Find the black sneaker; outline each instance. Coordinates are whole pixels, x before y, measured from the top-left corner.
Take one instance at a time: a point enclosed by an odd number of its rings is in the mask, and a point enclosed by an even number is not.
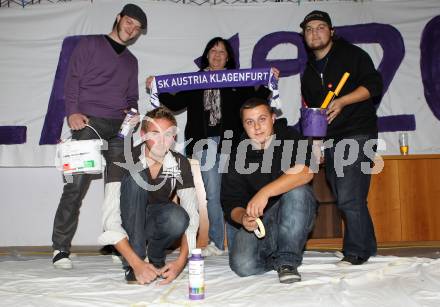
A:
[[[70,252],[62,251],[58,250],[54,250],[53,255],[53,260],[52,258],[53,265],[55,268],[62,269],[70,269],[73,267],[71,259],[68,257],[70,256]]]
[[[130,266],[125,272],[125,279],[128,285],[129,284],[138,284],[133,270]]]
[[[369,259],[367,258],[363,258],[358,256],[352,255],[345,255],[340,262],[341,265],[361,265],[367,261]]]
[[[283,283],[288,284],[301,281],[301,277],[297,270],[294,266],[288,265],[282,265],[277,270],[280,283]]]
[[[99,249],[100,254],[105,255],[109,255],[113,254],[116,250],[113,245],[106,245]]]

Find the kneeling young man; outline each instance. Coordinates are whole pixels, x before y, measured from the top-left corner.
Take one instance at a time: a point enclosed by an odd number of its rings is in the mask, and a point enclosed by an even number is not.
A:
[[[162,284],[168,283],[175,279],[182,271],[186,264],[189,249],[195,248],[199,219],[197,207],[197,200],[189,161],[182,155],[170,150],[175,141],[177,123],[171,112],[164,108],[158,108],[147,113],[142,123],[141,132],[144,144],[134,150],[136,158],[140,154],[140,161],[143,167],[140,172],[131,170],[122,180],[120,191],[120,209],[123,228],[127,235],[119,235],[119,241],[113,243],[124,259],[123,264],[126,271],[126,279],[128,283],[150,283],[160,276],[165,279]],[[176,260],[166,263],[166,250],[171,247],[174,242],[181,238],[180,254]],[[108,236],[116,237],[112,228],[107,227]],[[176,195],[180,198],[180,206],[172,201]],[[149,263],[143,261],[147,255]]]
[[[303,251],[308,235],[312,228],[316,210],[316,202],[309,184],[314,175],[309,170],[310,150],[306,143],[299,144],[300,135],[292,129],[288,129],[286,119],[278,119],[266,101],[258,98],[252,98],[243,104],[240,111],[242,121],[246,134],[235,152],[231,154],[228,172],[223,175],[222,184],[222,201],[226,218],[239,229],[235,236],[232,248],[229,255],[231,269],[239,276],[246,276],[259,274],[276,269],[281,283],[291,283],[302,280],[297,270],[302,261]],[[261,240],[253,233],[258,227],[256,218],[261,218],[267,234]]]

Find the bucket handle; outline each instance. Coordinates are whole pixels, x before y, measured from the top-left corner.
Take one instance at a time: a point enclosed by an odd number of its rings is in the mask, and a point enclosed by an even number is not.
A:
[[[60,163],[61,160],[59,154],[60,156],[60,147],[59,145],[58,147],[59,143],[56,148],[55,159],[55,165],[57,169],[62,170],[62,166]],[[99,138],[101,142],[101,146],[103,141],[101,137],[95,128],[94,128],[90,125],[86,124],[86,127],[88,127],[94,131],[95,133]],[[67,139],[65,141],[71,139],[72,135]],[[60,143],[64,143],[64,142],[62,139]]]
[[[94,128],[90,125],[86,124],[86,127],[88,127],[92,129],[99,138],[102,142],[102,138],[101,137],[95,128]]]
[[[102,141],[102,139],[100,135],[95,128],[94,129],[91,125],[87,124],[84,126],[88,127],[94,131],[97,136],[98,136],[101,141]],[[67,139],[71,139],[72,138],[72,134],[71,136]],[[61,142],[63,142],[62,139]]]

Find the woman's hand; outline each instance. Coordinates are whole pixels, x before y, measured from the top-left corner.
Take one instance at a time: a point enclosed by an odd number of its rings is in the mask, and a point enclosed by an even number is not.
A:
[[[271,67],[271,70],[276,80],[279,80],[280,71],[276,68],[275,67]]]
[[[147,76],[146,83],[146,88],[150,90],[151,90],[152,83],[154,79],[154,76],[149,76],[148,78]]]

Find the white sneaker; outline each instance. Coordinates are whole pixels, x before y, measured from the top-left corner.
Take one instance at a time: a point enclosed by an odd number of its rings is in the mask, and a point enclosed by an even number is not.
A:
[[[73,266],[72,263],[71,259],[69,257],[70,253],[68,252],[58,250],[54,250],[53,255],[53,259],[52,259],[54,267],[60,269],[72,269]]]
[[[334,254],[337,258],[341,259],[344,258],[344,254],[340,251],[339,250],[334,253]]]
[[[202,255],[203,257],[216,256],[220,256],[225,254],[225,251],[218,248],[216,246],[214,243],[215,242],[211,242],[203,249],[202,250]]]
[[[122,264],[122,257],[114,254],[111,255],[112,259],[112,262],[115,264]]]

